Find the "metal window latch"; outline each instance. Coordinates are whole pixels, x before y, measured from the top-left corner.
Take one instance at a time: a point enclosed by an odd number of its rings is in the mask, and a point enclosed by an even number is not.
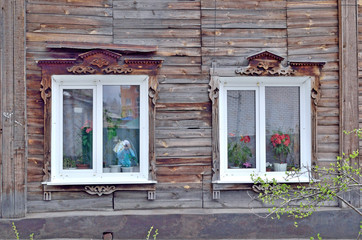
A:
[[[213,194],[213,200],[216,200],[220,199],[220,193],[221,195],[220,191],[215,191],[214,189]]]
[[[44,192],[43,196],[43,200],[46,201],[50,201],[51,199],[51,192]]]
[[[155,200],[156,198],[156,191],[148,191],[148,200]]]

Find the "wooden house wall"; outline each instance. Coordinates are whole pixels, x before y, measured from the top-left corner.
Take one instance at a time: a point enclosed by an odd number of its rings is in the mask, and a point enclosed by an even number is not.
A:
[[[59,0],[26,0],[26,61],[28,138],[27,211],[31,212],[77,210],[188,207],[200,208],[205,207],[248,207],[248,197],[245,191],[223,191],[219,201],[212,200],[211,169],[211,104],[208,97],[209,70],[213,60],[220,66],[240,66],[247,64],[246,57],[264,50],[268,50],[285,58],[285,65],[289,61],[325,61],[321,81],[321,98],[318,104],[317,156],[319,165],[326,165],[333,161],[339,150],[338,55],[338,19],[337,0],[182,0],[133,0],[79,0],[75,1]],[[158,49],[152,57],[165,59],[159,75],[159,99],[156,106],[156,148],[157,172],[156,201],[148,201],[146,191],[121,191],[99,197],[90,195],[84,192],[52,192],[52,201],[43,201],[43,193],[41,184],[43,173],[43,102],[40,96],[40,89],[41,72],[35,61],[41,59],[71,57],[82,52],[79,50],[65,51],[61,49],[49,49],[45,47],[47,41],[63,41],[126,44],[157,45]]]

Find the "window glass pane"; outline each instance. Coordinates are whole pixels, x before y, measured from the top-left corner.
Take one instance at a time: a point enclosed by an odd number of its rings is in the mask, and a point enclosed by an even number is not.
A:
[[[93,124],[93,89],[64,89],[63,92],[63,169],[69,170],[74,169],[92,169],[93,149]]]
[[[256,168],[256,160],[255,156],[256,150],[256,108],[255,99],[256,95],[254,90],[229,90],[227,93],[227,120],[228,142],[228,168]]]
[[[300,167],[300,100],[299,87],[293,87],[265,87],[265,110],[266,132],[266,154],[267,170],[282,171],[286,171],[287,167]]]
[[[139,110],[140,106],[138,101],[139,97],[139,85],[111,85],[103,86],[103,172],[140,172],[139,163],[139,131],[140,133]]]

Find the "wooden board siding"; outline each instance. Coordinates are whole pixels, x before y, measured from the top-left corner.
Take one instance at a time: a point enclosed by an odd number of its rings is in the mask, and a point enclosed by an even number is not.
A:
[[[287,0],[287,19],[288,51],[288,61],[300,61],[303,59],[310,59],[310,61],[319,61],[326,62],[322,70],[321,85],[321,98],[318,105],[317,114],[317,123],[316,156],[319,161],[335,161],[336,157],[339,153],[339,103],[338,99],[339,95],[339,90],[338,51],[338,9],[337,0],[312,1],[312,0],[303,1],[293,0]]]
[[[208,95],[209,71],[213,60],[220,66],[238,67],[247,63],[246,57],[265,50],[270,51],[285,58],[284,65],[289,61],[315,61],[326,62],[321,77],[321,98],[318,103],[317,116],[318,127],[316,140],[317,144],[316,155],[319,163],[324,164],[334,161],[339,151],[339,106],[338,17],[337,0],[246,0],[241,3],[239,0],[179,0],[154,1],[144,0],[80,0],[74,1],[60,0],[27,0],[26,32],[27,48],[26,56],[28,152],[27,164],[28,198],[28,212],[44,211],[87,210],[94,204],[95,209],[115,209],[187,207],[246,207],[246,198],[245,193],[235,198],[239,191],[230,191],[219,201],[212,200],[211,168],[212,164],[211,114],[211,105]],[[150,46],[157,45],[159,49],[153,54],[147,53],[149,57],[165,59],[159,74],[159,98],[156,105],[156,126],[155,133],[157,180],[155,201],[147,200],[147,191],[118,191],[110,195],[102,196],[96,204],[97,198],[83,193],[57,192],[49,203],[42,201],[43,195],[42,182],[44,131],[43,120],[44,108],[40,93],[41,72],[35,61],[41,59],[73,57],[85,51],[78,48],[71,50],[45,48],[48,41],[70,41],[79,43],[86,42],[102,44],[132,44]],[[134,53],[128,53],[127,57],[134,57]]]

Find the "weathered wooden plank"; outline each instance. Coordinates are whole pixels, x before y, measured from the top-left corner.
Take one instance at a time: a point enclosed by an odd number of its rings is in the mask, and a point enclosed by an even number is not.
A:
[[[211,166],[211,157],[193,157],[173,158],[163,158],[159,157],[156,159],[156,163],[159,167],[160,165],[165,166],[185,166],[202,165],[206,165]],[[156,187],[159,188],[159,186]]]
[[[338,19],[334,18],[331,18],[327,19],[310,19],[307,21],[306,21],[303,19],[288,19],[287,24],[288,29],[299,28],[304,28],[323,27],[338,27]]]
[[[166,11],[162,10],[146,10],[142,11],[132,10],[125,11],[121,10],[116,10],[116,8],[113,12],[113,15],[114,19],[181,19],[179,20],[188,19],[200,19],[200,11],[198,10],[182,10],[184,11],[176,10],[170,10]]]
[[[111,43],[113,39],[112,36],[102,35],[92,35],[92,38],[88,35],[76,34],[46,33],[47,34],[41,33],[28,33],[30,32],[26,33],[26,37],[27,41],[69,41],[69,38],[70,39],[75,42],[85,42],[106,43]]]
[[[333,26],[329,27],[313,27],[305,28],[307,27],[301,28],[289,28],[287,29],[288,33],[288,37],[296,37],[315,36],[338,36],[338,27],[336,26]]]
[[[174,47],[164,47],[160,46],[157,52],[157,55],[160,56],[201,56],[201,49],[199,48],[192,48]]]
[[[170,28],[175,29],[181,29],[185,28],[190,29],[195,29],[195,28],[199,29],[201,24],[199,19],[184,19],[181,21],[177,19],[114,19],[113,22],[113,28],[116,29],[166,29]]]
[[[30,3],[43,4],[56,5],[60,5],[65,6],[63,5],[80,6],[101,7],[112,7],[112,0],[91,0],[93,1],[85,0],[29,0],[26,2]]]
[[[169,147],[173,148],[177,147],[181,148],[186,147],[199,147],[197,146],[204,147],[211,146],[211,139],[209,138],[198,138],[192,139],[194,138],[182,139],[175,139],[172,138],[168,139],[156,139],[155,142],[156,147],[163,148],[169,148]]]
[[[78,16],[55,14],[50,15],[46,14],[27,14],[27,23],[37,23],[58,24],[83,24],[89,26],[87,25],[106,26],[112,26],[112,21],[113,21],[112,17],[108,17],[88,16]]]
[[[155,135],[157,139],[172,138],[176,139],[177,138],[183,139],[188,138],[211,138],[211,129],[156,129]]]
[[[39,212],[60,211],[66,211],[89,210],[101,210],[112,209],[113,204],[112,203],[112,196],[108,195],[104,195],[100,197],[97,196],[92,199],[80,199],[62,200],[40,201],[27,201],[27,209],[29,213]]]
[[[194,47],[201,47],[200,38],[158,38],[156,37],[151,39],[149,38],[134,38],[124,39],[116,34],[114,36],[114,43],[119,44],[129,44],[130,42],[134,44],[141,45],[149,46],[152,45],[157,45],[165,47],[186,48],[184,47],[190,48],[194,48],[189,51],[196,51],[196,54],[198,50],[192,50],[196,48]],[[197,55],[190,55],[193,56],[199,56]],[[170,55],[170,52],[166,53]],[[181,55],[175,54],[179,56]]]
[[[170,92],[175,93],[190,92],[203,94],[201,93],[207,93],[209,88],[207,84],[160,84],[159,86],[159,90],[162,92]]]
[[[115,28],[114,33],[117,37],[124,39],[133,38],[192,38],[199,37],[201,32],[200,29],[146,29],[116,29]]]
[[[240,9],[228,10],[218,10],[216,14],[217,16],[217,21],[219,20],[230,19],[247,19],[251,20],[252,19],[256,21],[265,20],[275,21],[276,20],[282,20],[286,18],[286,13],[285,9],[269,10],[264,9],[264,10],[241,9],[239,8]],[[204,9],[203,11],[202,9],[202,19],[209,20],[215,19],[215,13],[214,9],[208,10]]]
[[[267,50],[276,54],[283,57],[286,56],[286,49],[284,48],[242,48],[226,47],[222,48],[218,47],[215,48],[211,47],[202,47],[202,55],[205,56],[217,56],[215,57],[224,56],[222,57],[229,56],[236,56],[245,57],[245,58],[257,52],[261,52],[262,51]],[[280,40],[282,41],[286,41],[286,39],[281,38]],[[210,66],[206,66],[209,67],[210,69]]]
[[[334,44],[326,44],[322,43],[322,44],[315,46],[303,45],[303,47],[298,47],[300,46],[294,47],[290,47],[289,46],[288,51],[291,55],[306,54],[318,54],[323,53],[321,54],[328,53],[338,53],[338,45]],[[302,44],[306,44],[308,43],[304,43]]]
[[[302,47],[300,48],[305,48],[305,46],[312,45],[337,45],[338,43],[338,37],[336,36],[308,36],[306,37],[292,37],[288,38],[288,44],[292,45],[296,45]]]
[[[241,35],[238,37],[219,37],[219,36],[215,38],[213,37],[203,37],[202,40],[202,46],[207,47],[230,47],[228,46],[237,47],[241,47],[250,48],[254,47],[259,48],[263,47],[266,48],[280,48],[285,47],[287,46],[287,42],[282,40],[279,38],[272,38],[268,37],[264,38],[260,37],[258,38],[254,38],[250,37],[250,38]]]
[[[209,102],[205,102],[203,103],[158,103],[156,106],[157,109],[160,109],[170,111],[187,111],[185,110],[194,111],[198,111],[210,109],[210,104]]]
[[[27,26],[27,30],[28,32],[49,33],[58,33],[79,34],[101,35],[111,35],[113,34],[113,30],[111,26],[107,27],[107,26],[86,25],[70,24],[55,24],[49,23],[51,24],[45,23],[28,23]]]
[[[338,13],[337,8],[330,8],[326,7],[328,8],[307,9],[305,9],[302,11],[298,9],[288,9],[288,18],[295,19],[301,18],[302,19],[317,19],[330,18],[328,19],[338,18]]]
[[[156,157],[186,157],[205,156],[211,156],[211,147],[185,147],[181,149],[179,148],[157,148],[156,151]]]
[[[157,180],[158,180],[159,183],[201,183],[203,178],[202,175],[174,175],[170,176],[158,176]]]
[[[301,1],[297,0],[288,0],[287,3],[287,7],[291,9],[310,9],[319,8],[317,9],[324,8],[332,8],[336,9],[337,7],[337,1],[335,0],[320,0],[316,1],[312,0],[305,0]]]
[[[324,142],[319,142],[317,148],[317,152],[321,152],[332,153],[338,154],[339,152],[339,143],[333,143],[329,142],[326,144],[322,143]]]
[[[257,29],[261,29],[259,28],[268,29],[279,29],[286,28],[286,23],[285,19],[279,19],[281,20],[275,19],[262,20],[256,19],[250,19],[242,17],[238,18],[221,18],[223,19],[218,18],[216,21],[210,17],[206,19],[202,18],[201,21],[201,25],[203,29],[227,28],[244,29],[242,28]]]
[[[166,75],[171,74],[175,75],[178,74],[183,76],[184,75],[197,75],[201,74],[201,70],[199,66],[181,66],[183,67],[177,66],[164,66],[159,72],[159,74],[163,74]]]
[[[202,29],[202,35],[205,37],[210,36],[208,37],[213,37],[216,33],[216,37],[220,37],[239,38],[271,38],[285,38],[287,34],[287,33],[286,29]]]
[[[74,6],[60,5],[38,4],[32,3],[28,3],[26,7],[26,10],[27,14],[47,14],[54,15],[52,14],[67,15],[77,15],[92,16],[96,16],[111,17],[113,12],[111,8],[93,7]]]
[[[321,143],[339,143],[339,138],[338,134],[319,134],[317,137],[317,141]]]
[[[207,119],[211,117],[211,113],[209,112],[201,111],[203,112],[197,111],[183,111],[185,112],[176,111],[178,112],[172,111],[165,112],[163,111],[161,112],[159,112],[156,117],[157,120],[190,120],[203,119]]]
[[[247,9],[250,10],[259,10],[263,11],[268,10],[279,10],[285,8],[286,4],[286,0],[275,0],[271,1],[259,0],[252,0],[244,1],[241,5],[240,1],[235,0],[217,1],[216,4],[214,0],[202,0],[201,2],[201,6],[203,10],[206,9],[214,9],[215,7],[215,3],[218,10],[234,10],[238,9],[243,10]]]
[[[124,191],[120,191],[115,193],[114,204],[114,209],[131,209],[154,208],[198,208],[202,207],[202,197],[200,189],[175,189],[171,191],[156,191],[156,201],[149,201],[146,199],[147,195],[146,193],[137,193]]]
[[[209,119],[205,119],[201,120],[158,120],[156,123],[156,127],[159,128],[186,128],[193,129],[206,128],[210,128],[211,126],[211,120]]]
[[[211,167],[210,165],[204,166],[206,165],[193,165],[189,166],[158,166],[157,171],[157,175],[160,176],[179,175],[191,175],[206,174],[210,175],[211,173]]]
[[[136,0],[131,2],[129,1],[120,1],[114,0],[113,3],[113,9],[122,10],[150,10],[148,9],[159,10],[199,10],[200,8],[200,1],[151,1],[153,2],[148,1],[144,1]]]

